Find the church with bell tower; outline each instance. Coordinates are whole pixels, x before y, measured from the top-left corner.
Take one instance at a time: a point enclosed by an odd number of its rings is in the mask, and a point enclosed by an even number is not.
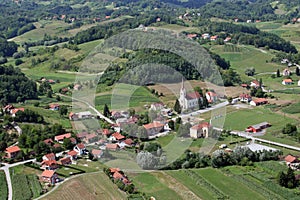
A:
[[[184,85],[184,81],[182,78],[182,82],[180,92],[179,103],[181,107],[182,111],[192,109],[198,109],[199,107],[199,102],[198,104],[200,97],[201,99],[201,95],[196,91],[190,92],[188,94]]]

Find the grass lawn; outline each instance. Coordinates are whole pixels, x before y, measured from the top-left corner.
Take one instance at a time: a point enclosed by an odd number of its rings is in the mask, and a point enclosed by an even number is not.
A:
[[[265,109],[262,107],[256,107],[252,109],[239,109],[239,110],[228,113],[227,113],[225,122],[224,127],[225,129],[238,130],[242,131],[245,130],[248,126],[257,124],[266,121],[272,124],[272,127],[271,127],[267,129],[267,133],[273,132],[276,131],[281,130],[286,123],[293,123],[296,121],[292,119],[287,117],[283,117],[282,115],[276,114],[267,109]]]
[[[283,112],[291,114],[295,114],[300,113],[300,102],[293,104],[291,104],[291,105],[287,107],[282,109]]]
[[[157,138],[155,141],[157,142],[163,147],[167,145],[174,139],[175,135],[175,133],[171,133],[167,135],[166,136]]]
[[[159,181],[160,180],[153,175],[149,173],[145,172],[146,173],[127,173],[129,177],[133,180],[133,184],[135,184],[138,190],[138,191],[146,193],[146,194],[154,197],[157,199],[169,200],[178,199],[178,200],[182,199],[175,191],[171,189],[165,184]]]
[[[137,86],[125,84],[119,84],[114,87],[112,94],[107,94],[99,96],[96,97],[95,101],[95,105],[96,105],[98,110],[103,110],[104,104],[107,104],[112,110],[119,109],[117,110],[123,109],[127,110],[126,109],[130,107],[136,108],[137,107],[141,108],[146,104],[150,104],[155,102],[159,102],[159,99],[152,94],[151,93],[151,92],[144,87]]]
[[[4,171],[1,170],[0,173],[0,186],[1,184],[0,191],[0,200],[7,200],[8,198],[8,190],[7,186],[6,177]]]
[[[45,200],[56,200],[59,196],[59,199],[64,200],[80,200],[84,199],[97,200],[101,199],[110,200],[117,200],[115,199],[121,200],[126,199],[126,193],[120,191],[115,184],[113,184],[111,180],[102,172],[96,172],[98,173],[85,174],[67,181],[61,185],[54,191],[42,199]]]

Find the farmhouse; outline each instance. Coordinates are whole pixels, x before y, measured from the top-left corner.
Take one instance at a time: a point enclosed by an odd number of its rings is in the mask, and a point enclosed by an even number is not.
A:
[[[251,80],[250,87],[252,87],[256,88],[260,87],[260,85],[259,81],[255,80],[253,80],[252,82]]]
[[[42,157],[43,161],[48,161],[55,160],[55,154],[54,153],[51,153],[47,154]]]
[[[54,170],[58,168],[57,162],[54,160],[45,160],[41,162],[41,168],[43,169],[50,170]]]
[[[45,139],[43,142],[47,145],[52,146],[54,143],[52,139],[50,137],[49,139]]]
[[[81,155],[86,154],[86,149],[84,144],[82,143],[77,144],[76,146],[74,146],[73,150],[77,152],[77,155]]]
[[[250,105],[255,106],[264,105],[262,104],[267,104],[268,102],[268,100],[264,98],[258,98],[256,99],[251,101],[250,104]]]
[[[119,148],[118,144],[109,143],[107,144],[106,145],[106,149],[115,151],[119,149]]]
[[[49,110],[51,110],[55,111],[59,110],[60,106],[59,104],[50,104],[49,106]]]
[[[92,117],[92,115],[90,111],[85,111],[83,112],[74,113],[72,111],[69,115],[69,119],[71,120],[75,120],[73,121],[77,120],[88,119]]]
[[[24,112],[25,109],[23,108],[13,108],[15,109],[11,109],[10,112],[11,116],[14,117],[16,116],[16,113],[20,111],[20,112]]]
[[[110,140],[117,141],[119,141],[125,139],[125,136],[124,136],[118,132],[116,132],[112,134],[110,138]]]
[[[243,94],[245,93],[241,94],[239,97],[239,100],[242,102],[248,103],[253,100],[252,99],[251,95],[247,94]]]
[[[282,75],[285,76],[290,76],[291,75],[291,71],[290,70],[286,68],[286,69],[283,70]]]
[[[299,158],[295,156],[289,155],[287,155],[284,159],[286,163],[286,165],[290,167],[294,167],[300,164]]]
[[[61,158],[59,161],[60,164],[63,165],[63,166],[72,164],[72,162],[71,157],[63,157],[65,158]]]
[[[289,85],[293,84],[293,80],[291,79],[284,79],[282,82],[283,85]]]
[[[94,149],[93,148],[91,154],[92,154],[94,158],[98,159],[101,158],[101,157],[103,154],[102,150]]]
[[[208,102],[211,103],[215,103],[213,102],[217,101],[218,97],[217,99],[217,94],[214,92],[208,91],[210,92],[206,92],[206,95],[205,95]]]
[[[246,128],[247,133],[248,132],[252,132],[254,133],[262,131],[262,130],[271,126],[271,124],[267,122],[262,122],[262,123],[250,126]]]
[[[77,152],[73,150],[72,150],[67,153],[68,155],[71,159],[72,160],[76,160],[77,158]]]
[[[54,184],[57,182],[58,177],[56,173],[54,172],[56,171],[50,170],[44,170],[42,174],[41,173],[41,177],[44,182],[48,182]]]
[[[148,136],[152,136],[157,134],[163,131],[164,129],[164,124],[163,124],[159,122],[153,121],[155,122],[143,125],[144,128],[146,129],[147,133]]]
[[[93,143],[97,141],[98,139],[97,135],[94,133],[86,135],[86,137],[84,139],[85,143]]]
[[[184,86],[184,82],[182,79],[182,84],[180,92],[179,102],[182,109],[182,110],[186,110],[191,109],[198,108],[198,102],[201,97],[201,95],[196,91],[197,92],[193,92],[187,93],[185,88]]]
[[[6,155],[5,157],[8,158],[12,159],[16,157],[21,151],[21,149],[17,146],[10,146],[12,147],[7,147],[5,151]]]
[[[207,138],[208,136],[209,131],[211,127],[211,125],[207,122],[203,122],[201,123],[196,125],[190,128],[190,137],[193,138],[197,138],[202,137]]]
[[[66,138],[71,138],[71,133],[65,133],[67,134],[58,135],[54,137],[54,139],[56,142],[63,143],[63,140]]]

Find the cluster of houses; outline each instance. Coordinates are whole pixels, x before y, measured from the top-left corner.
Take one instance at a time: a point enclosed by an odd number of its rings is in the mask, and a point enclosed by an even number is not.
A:
[[[125,173],[118,168],[110,168],[109,171],[109,176],[115,180],[118,180],[122,181],[123,184],[127,185],[131,184],[131,182],[125,174]]]
[[[201,39],[213,41],[215,41],[220,37],[217,35],[212,35],[212,36],[208,33],[204,33],[201,35]],[[195,33],[189,33],[191,34],[187,34],[187,38],[192,39],[199,39],[199,35]],[[227,37],[222,41],[227,42],[231,41],[231,37]]]
[[[24,112],[25,109],[23,107],[17,108],[16,108],[11,104],[7,104],[9,105],[4,106],[2,110],[4,113],[8,113],[9,114],[13,117],[15,117],[17,112],[22,111],[20,112]]]

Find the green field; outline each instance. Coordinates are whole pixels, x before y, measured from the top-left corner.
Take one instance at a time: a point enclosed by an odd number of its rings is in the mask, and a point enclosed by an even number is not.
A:
[[[82,175],[78,177],[71,179],[65,182],[50,194],[43,198],[43,200],[56,200],[59,196],[59,199],[64,200],[80,200],[84,199],[97,200],[101,199],[110,200],[121,200],[126,199],[126,194],[120,191],[115,184],[113,184],[111,180],[102,172],[96,172],[98,173],[86,174]]]
[[[16,200],[26,199],[30,199],[34,198],[39,197],[42,191],[42,188],[37,176],[33,174],[32,175],[28,175],[16,174],[11,177],[12,178],[13,194],[13,199]]]
[[[119,84],[114,87],[112,92],[111,94],[107,94],[99,96],[96,97],[95,104],[98,109],[99,110],[103,110],[104,104],[106,104],[114,110],[116,109],[120,110],[121,109],[126,109],[131,107],[135,108],[138,107],[142,107],[146,104],[150,104],[155,102],[159,102],[159,99],[152,94],[151,93],[151,92],[144,87],[137,86],[125,84]]]
[[[1,170],[0,173],[0,186],[1,184],[0,191],[0,200],[7,200],[8,196],[8,190],[7,186],[6,177],[4,171]]]
[[[224,127],[226,129],[234,130],[238,130],[242,131],[246,129],[248,126],[257,124],[266,121],[272,124],[272,127],[268,128],[268,133],[271,132],[275,132],[282,129],[285,124],[288,123],[295,123],[295,120],[292,119],[287,117],[284,117],[269,110],[262,107],[255,107],[257,108],[249,109],[242,109],[228,113],[227,113],[225,122]]]
[[[291,104],[291,105],[287,107],[282,109],[283,112],[291,114],[299,114],[300,112],[300,102],[293,104]]]

